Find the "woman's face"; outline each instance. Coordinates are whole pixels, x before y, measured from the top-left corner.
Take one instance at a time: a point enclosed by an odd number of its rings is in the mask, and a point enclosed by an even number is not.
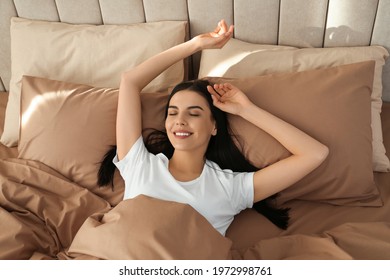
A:
[[[199,94],[190,90],[183,90],[176,93],[171,99],[168,108],[168,112],[165,125],[168,137],[175,150],[189,151],[205,153],[211,136],[216,134],[215,120],[214,122],[207,100]]]

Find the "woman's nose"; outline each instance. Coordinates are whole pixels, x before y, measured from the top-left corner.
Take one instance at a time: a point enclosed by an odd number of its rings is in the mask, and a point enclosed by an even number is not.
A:
[[[176,120],[175,121],[176,125],[185,125],[186,123],[185,118],[184,120],[183,116],[178,115]]]

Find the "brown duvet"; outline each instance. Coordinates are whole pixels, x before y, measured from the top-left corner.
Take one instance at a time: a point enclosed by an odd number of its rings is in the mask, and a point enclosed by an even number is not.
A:
[[[30,161],[14,158],[17,152],[0,145],[0,259],[256,259],[390,259],[390,173],[376,173],[375,178],[385,206],[379,207],[355,207],[339,206],[301,201],[290,201],[285,205],[291,208],[291,224],[287,231],[280,230],[250,208],[237,216],[228,231],[226,237],[221,236],[205,219],[189,206],[178,203],[163,201],[144,196],[124,201],[112,208],[108,202],[82,187],[72,182],[47,166],[35,161]],[[383,109],[383,130],[386,148],[390,151],[390,103],[385,103]],[[0,95],[0,106],[2,101],[4,97]]]

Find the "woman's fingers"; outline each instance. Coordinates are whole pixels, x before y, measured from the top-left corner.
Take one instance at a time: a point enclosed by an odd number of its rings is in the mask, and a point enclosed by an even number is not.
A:
[[[218,37],[222,35],[227,32],[227,28],[226,24],[224,20],[222,20],[218,22],[217,26],[212,33],[211,33],[213,37]]]
[[[227,93],[234,89],[234,86],[228,83],[223,83],[225,84],[215,84],[212,86],[208,86],[207,88],[211,95],[218,99],[219,102],[224,102],[224,101],[227,97],[228,99],[230,95],[228,94]]]
[[[220,108],[224,101],[224,97],[225,91],[220,88],[218,84],[217,84],[213,86],[208,86],[208,89],[212,96],[213,102],[214,100],[214,105],[215,105]]]
[[[228,33],[226,32],[232,33],[233,31],[234,26],[232,25],[231,24],[228,29],[228,26],[229,25],[227,25],[225,20],[222,19],[219,23],[218,25],[220,26],[220,31],[223,33]]]
[[[219,21],[218,25],[220,28],[220,34],[226,33],[228,29],[225,20],[221,19],[223,20]]]
[[[225,94],[225,93],[230,91],[234,88],[233,87],[232,85],[228,83],[223,83],[225,84],[215,84],[214,87],[217,92],[218,90],[218,92],[221,96]]]
[[[229,83],[225,83],[224,85],[225,91],[229,91],[233,89],[233,85]]]
[[[211,86],[207,86],[207,88],[208,90],[211,95],[211,97],[213,101],[214,106],[216,106],[216,107],[221,109],[222,102],[220,100],[221,97],[217,91]]]
[[[211,32],[211,34],[213,37],[217,37],[220,33],[221,29],[219,22],[216,28],[215,28],[213,32]]]
[[[220,98],[220,94],[214,89],[215,88],[211,86],[207,86],[207,88],[210,94],[218,99]]]
[[[214,85],[214,89],[219,95],[221,99],[223,96],[226,92],[226,91],[223,85],[221,84],[216,84]]]
[[[222,21],[218,22],[217,26],[213,32],[202,34],[201,34],[196,38],[201,40],[203,45],[202,49],[209,48],[221,48],[229,41],[232,36],[233,32],[233,25],[228,28],[225,21],[221,20]]]

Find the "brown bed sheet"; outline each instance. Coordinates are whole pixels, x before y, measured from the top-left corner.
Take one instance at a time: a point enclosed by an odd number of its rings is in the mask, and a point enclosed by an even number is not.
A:
[[[0,259],[25,259],[36,258],[55,259],[58,254],[68,248],[79,228],[89,216],[100,211],[108,211],[110,207],[109,203],[86,189],[71,182],[57,172],[38,162],[29,161],[18,159],[0,159],[0,222],[1,226],[0,235]]]
[[[251,247],[241,251],[232,249],[230,240],[222,236],[198,213],[192,207],[183,204],[155,199],[144,196],[139,196],[135,198],[123,201],[107,213],[90,216],[82,226],[75,237],[69,250],[59,255],[62,259],[85,259],[89,258],[106,259],[234,259],[238,260],[261,259],[390,259],[390,224],[381,222],[377,223],[348,223],[316,235],[308,235],[298,234],[259,241]],[[112,239],[106,239],[112,235],[116,236]]]
[[[383,207],[359,207],[337,206],[306,201],[290,201],[284,205],[291,208],[290,214],[291,218],[288,230],[281,230],[275,226],[266,219],[250,208],[238,214],[227,232],[226,236],[233,240],[233,248],[238,249],[245,249],[255,244],[258,240],[262,240],[272,238],[276,236],[285,236],[297,234],[318,234],[347,223],[361,223],[384,222],[390,223],[390,173],[380,173],[374,172],[374,178],[384,203]],[[390,152],[390,102],[384,102],[382,109],[382,125],[385,148]]]

